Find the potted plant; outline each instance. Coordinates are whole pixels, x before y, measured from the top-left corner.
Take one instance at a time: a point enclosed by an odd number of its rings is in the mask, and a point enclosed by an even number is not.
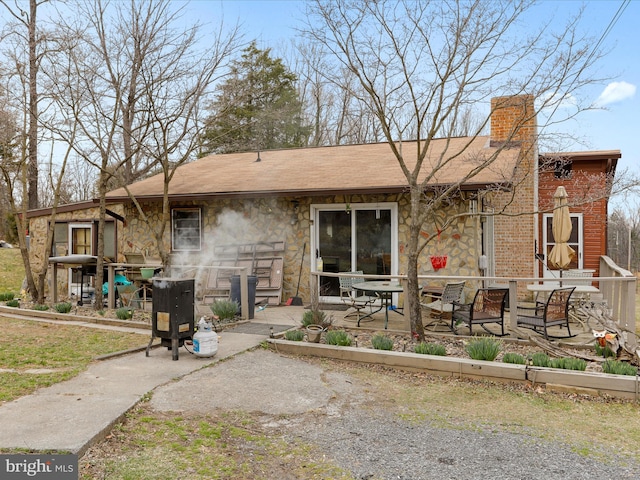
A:
[[[304,311],[301,323],[305,329],[307,334],[308,342],[319,343],[322,333],[332,324],[333,318],[327,315],[324,311],[317,309],[312,309]]]

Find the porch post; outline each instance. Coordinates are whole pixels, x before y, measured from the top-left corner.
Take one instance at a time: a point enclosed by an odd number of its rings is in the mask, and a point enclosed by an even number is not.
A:
[[[115,266],[111,262],[108,266],[108,293],[107,291],[108,299],[108,309],[114,309],[115,307],[114,280],[115,272]]]
[[[517,301],[518,303],[517,294],[517,281],[510,279],[509,282],[509,323],[511,331],[515,331],[517,327]]]
[[[624,282],[625,294],[623,294],[625,310],[622,316],[625,320],[625,328],[631,332],[636,332],[635,303],[635,296],[637,279],[635,277],[633,280]],[[629,345],[636,349],[637,346],[637,339],[636,335],[629,335],[627,339]]]
[[[242,319],[246,320],[250,320],[250,314],[248,302],[248,277],[247,268],[242,268],[240,274],[240,289],[241,307]]]
[[[52,270],[51,275],[49,276],[51,284],[50,285],[50,290],[52,294],[53,300],[54,305],[58,302],[57,279],[57,263],[52,263],[51,265],[50,263]]]

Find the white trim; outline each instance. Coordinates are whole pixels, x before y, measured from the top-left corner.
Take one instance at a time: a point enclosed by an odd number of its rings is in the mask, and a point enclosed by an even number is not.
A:
[[[90,248],[89,255],[93,255],[93,224],[86,222],[77,222],[79,223],[68,222],[68,254],[74,254],[73,245],[73,238],[74,240],[73,230],[78,229],[90,229]],[[80,284],[74,283],[72,282],[73,278],[73,269],[68,267],[68,278],[67,282],[69,299],[73,294],[76,295],[76,300],[79,290],[80,292]]]
[[[549,245],[548,238],[549,232],[547,227],[548,219],[552,219],[553,213],[543,213],[542,230],[542,252],[545,256],[545,259],[543,269],[543,278],[555,278],[559,277],[558,270],[547,268],[548,257],[547,259]],[[584,259],[584,233],[583,222],[584,218],[582,213],[570,213],[571,218],[577,218],[577,242],[569,242],[569,246],[577,245],[579,254],[577,261],[577,268],[582,270]]]

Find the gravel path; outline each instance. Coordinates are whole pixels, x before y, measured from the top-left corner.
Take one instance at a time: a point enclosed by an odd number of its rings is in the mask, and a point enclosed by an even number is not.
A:
[[[259,413],[264,426],[290,439],[315,444],[337,465],[350,472],[357,479],[520,479],[524,480],[543,479],[634,479],[640,477],[640,465],[609,464],[573,452],[570,447],[531,435],[512,433],[491,425],[481,428],[461,424],[458,428],[443,428],[428,421],[406,421],[374,398],[375,387],[322,363],[287,357],[270,351],[255,350],[197,372],[175,383],[159,388],[153,395],[151,407],[160,411],[172,410],[201,412],[213,409],[238,409]],[[197,392],[197,398],[185,404],[184,391]]]
[[[579,455],[564,446],[537,438],[494,430],[478,432],[466,429],[458,430],[434,427],[427,424],[410,424],[393,415],[381,413],[375,414],[353,412],[338,421],[321,422],[311,427],[300,426],[293,434],[306,441],[310,441],[320,446],[341,466],[350,470],[357,479],[396,479],[411,480],[444,479],[477,479],[482,478],[515,480],[554,479],[570,480],[639,478],[640,466],[608,465]]]

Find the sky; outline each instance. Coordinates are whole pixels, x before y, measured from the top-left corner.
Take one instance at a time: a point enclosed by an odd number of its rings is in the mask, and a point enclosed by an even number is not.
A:
[[[600,150],[621,150],[622,157],[618,164],[618,173],[628,170],[640,176],[640,101],[637,89],[640,84],[640,0],[608,0],[583,2],[575,0],[544,0],[533,10],[534,20],[555,20],[562,22],[584,6],[582,23],[585,33],[597,39],[602,39],[602,46],[608,53],[599,63],[598,68],[602,75],[610,78],[604,83],[592,86],[583,93],[590,101],[599,106],[598,110],[583,112],[575,119],[560,126],[563,131],[586,140],[587,144],[573,145],[564,149],[569,151]],[[279,47],[285,45],[296,35],[296,28],[302,28],[304,2],[293,0],[200,0],[187,4],[187,18],[198,19],[204,23],[210,22],[217,23],[222,13],[225,23],[239,21],[248,39],[257,39],[258,48],[273,48],[275,53]]]

